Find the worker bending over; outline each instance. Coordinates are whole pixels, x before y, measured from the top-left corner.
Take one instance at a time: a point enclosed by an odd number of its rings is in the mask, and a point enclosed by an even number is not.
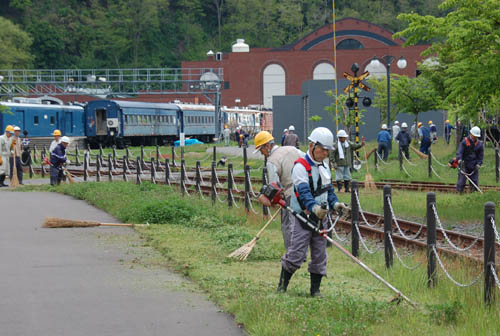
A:
[[[463,139],[459,146],[456,157],[458,164],[459,171],[458,172],[457,191],[463,193],[467,179],[465,173],[473,183],[470,183],[470,187],[471,191],[476,191],[476,187],[472,184],[479,185],[479,170],[483,164],[484,152],[483,142],[479,140],[481,135],[481,131],[479,127],[476,126],[471,128],[469,136]]]
[[[61,143],[57,145],[55,149],[50,153],[50,183],[52,186],[60,184],[64,177],[64,165],[70,162],[68,161],[66,155],[66,149],[70,142],[69,138],[66,136],[61,137]]]
[[[424,154],[429,154],[429,149],[431,145],[431,136],[430,131],[427,127],[423,126],[422,122],[418,122],[418,133],[420,141],[420,151]]]
[[[263,156],[267,158],[267,163],[266,167],[268,172],[269,179],[268,183],[279,182],[283,188],[287,205],[290,205],[290,200],[292,192],[292,169],[296,160],[305,155],[294,147],[289,146],[280,147],[274,143],[274,138],[268,131],[260,131],[255,138],[255,143],[256,149],[254,153],[260,152]],[[288,249],[290,242],[291,219],[292,215],[285,209],[281,209],[281,225],[285,249]]]
[[[313,130],[309,137],[309,148],[305,157],[297,160],[292,171],[292,178],[294,191],[291,196],[291,208],[306,217],[320,228],[327,228],[327,213],[333,209],[340,211],[346,208],[345,204],[339,202],[331,184],[331,174],[328,165],[329,152],[333,149],[333,133],[325,127],[320,127]],[[308,266],[311,282],[310,293],[312,297],[321,296],[320,287],[322,278],[327,272],[327,266],[326,239],[313,231],[305,224],[292,215],[290,224],[292,225],[290,245],[281,262],[282,269],[278,288],[278,292],[285,292],[291,278],[295,271],[301,267],[302,263],[306,260],[308,248],[311,248],[311,260]]]

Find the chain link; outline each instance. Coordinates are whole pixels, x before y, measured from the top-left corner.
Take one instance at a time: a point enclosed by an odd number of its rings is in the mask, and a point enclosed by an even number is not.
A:
[[[248,201],[250,208],[250,209],[254,214],[258,215],[260,213],[256,212],[256,210],[254,208],[252,203],[252,199],[251,199],[249,194],[248,194],[244,197],[248,197]]]
[[[237,187],[234,179],[234,175],[232,173],[231,175],[233,188],[237,193],[241,192]]]
[[[249,188],[251,193],[254,198],[258,198],[258,194],[255,194],[251,181],[250,173],[249,175],[248,173]]]
[[[412,176],[406,169],[404,165],[404,164],[400,166],[402,167],[404,172],[409,176],[407,177],[412,177]]]
[[[461,248],[455,245],[450,239],[446,233],[445,229],[443,227],[438,215],[436,207],[434,203],[431,206],[433,210],[436,221],[447,242],[455,249],[462,252],[467,251],[477,244],[476,243],[481,239],[481,237],[477,237],[472,244],[465,248]]]
[[[359,198],[358,191],[356,190],[354,191],[356,200],[358,206],[359,212],[360,213],[362,218],[366,225],[373,228],[376,225],[372,224],[368,223],[368,222],[361,207],[360,201]]]
[[[391,212],[392,218],[400,235],[404,238],[408,240],[414,240],[419,237],[419,236],[423,229],[424,225],[422,224],[420,227],[419,231],[412,237],[405,235],[400,227],[396,217],[395,214],[394,210],[392,206],[392,201],[390,196],[387,196],[388,202],[389,207]]]
[[[498,288],[500,289],[500,281],[497,275],[495,268],[493,264],[490,264],[491,271],[495,281]]]
[[[402,259],[398,252],[392,239],[392,234],[388,233],[385,233],[388,235],[390,243],[395,254],[400,263],[404,266],[403,267],[409,270],[414,270],[419,267],[422,263],[418,263],[417,265],[413,266],[408,266]]]
[[[407,157],[403,153],[401,154],[406,161],[410,166],[412,166],[416,167],[418,165],[416,164],[415,164],[409,161]]]
[[[439,175],[437,173],[432,165],[430,166],[431,168],[431,170],[439,179],[443,180],[443,178]]]
[[[331,226],[331,228],[330,228],[333,232],[337,240],[343,242],[347,241],[348,237],[341,238],[337,233],[337,232],[334,228],[340,217],[341,216],[337,216],[336,222],[332,224],[331,218],[330,214],[327,214],[329,222]]]
[[[492,225],[495,235],[497,242],[500,243],[500,238],[499,234],[497,230],[496,223],[494,217],[491,216],[490,219],[490,221]]]
[[[378,152],[379,151],[375,151],[375,152],[378,157],[380,162],[381,161],[383,164],[388,165],[389,165],[389,163],[384,161],[383,159]]]
[[[362,244],[362,245],[366,251],[370,254],[372,254],[376,253],[379,249],[379,248],[374,249],[376,250],[370,250],[367,246],[360,232],[359,227],[357,223],[354,224],[356,225],[354,225],[359,237]]]
[[[448,167],[447,165],[442,163],[436,158],[432,152],[431,150],[430,154],[433,160],[434,159],[440,166],[444,167]]]
[[[438,262],[441,268],[450,281],[451,281],[456,285],[460,287],[469,287],[477,283],[480,279],[484,273],[484,270],[480,273],[478,277],[476,278],[471,282],[467,284],[464,284],[460,283],[451,277],[451,276],[445,268],[437,252],[436,247],[435,245],[432,245],[432,248]]]

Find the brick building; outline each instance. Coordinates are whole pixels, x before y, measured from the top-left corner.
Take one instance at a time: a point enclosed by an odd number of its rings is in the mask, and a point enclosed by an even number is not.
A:
[[[302,91],[302,86],[305,81],[316,79],[320,80],[333,79],[335,72],[333,65],[333,40],[332,25],[328,24],[289,45],[278,48],[239,48],[238,53],[233,46],[233,52],[210,55],[204,61],[190,61],[182,62],[182,68],[206,68],[208,73],[213,68],[223,68],[224,74],[224,88],[222,92],[222,104],[228,106],[262,105],[267,108],[272,108],[273,96],[300,95]],[[356,62],[360,67],[360,72],[367,70],[371,73],[385,74],[386,70],[383,65],[377,69],[373,69],[367,66],[375,55],[380,58],[387,54],[398,58],[402,56],[407,60],[407,67],[399,70],[395,64],[391,68],[391,72],[411,76],[415,76],[418,61],[422,60],[420,55],[427,45],[403,47],[404,39],[392,39],[392,32],[379,26],[366,21],[352,18],[346,18],[336,22],[337,48],[337,66],[340,80],[342,72],[350,72],[351,65]]]

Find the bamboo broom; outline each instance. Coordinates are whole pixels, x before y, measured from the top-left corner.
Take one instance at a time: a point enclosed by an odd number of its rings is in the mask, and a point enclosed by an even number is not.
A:
[[[261,229],[253,239],[248,243],[239,248],[228,255],[228,258],[236,258],[242,261],[246,260],[249,255],[256,244],[258,240],[264,231],[274,219],[281,210],[281,208],[279,208],[268,221]]]
[[[54,217],[46,217],[42,226],[42,227],[47,228],[62,228],[85,227],[110,226],[126,227],[143,226],[147,226],[150,224],[138,224],[116,223],[103,223],[95,221],[73,220],[69,219],[65,219]]]
[[[70,184],[74,184],[75,183],[75,179],[74,181],[73,177],[65,167],[64,172],[64,173],[68,179],[68,180]]]
[[[417,149],[411,145],[410,144],[410,149],[412,149],[419,157],[423,159],[427,159],[428,157],[429,156],[421,152]]]
[[[364,185],[365,190],[374,190],[376,189],[376,185],[372,176],[369,171],[368,157],[366,152],[366,148],[364,147],[363,147],[366,164],[366,171]]]

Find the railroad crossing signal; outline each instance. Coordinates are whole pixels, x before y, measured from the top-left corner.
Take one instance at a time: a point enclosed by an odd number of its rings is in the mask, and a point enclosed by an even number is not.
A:
[[[353,76],[345,72],[343,74],[344,77],[351,82],[344,90],[345,93],[347,93],[353,89],[353,88],[358,87],[368,92],[370,91],[370,87],[368,87],[365,83],[361,82],[369,76],[369,72],[367,70],[366,72],[359,76],[360,77]]]

